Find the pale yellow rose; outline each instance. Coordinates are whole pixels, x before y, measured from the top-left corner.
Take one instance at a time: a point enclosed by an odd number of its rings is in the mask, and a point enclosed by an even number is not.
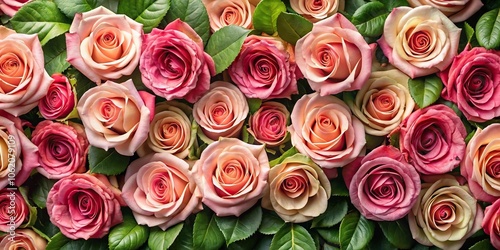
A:
[[[311,21],[314,22],[324,19],[336,13],[340,10],[344,10],[345,0],[290,0],[290,5],[294,11]]]
[[[0,238],[0,249],[9,250],[16,250],[20,249],[29,250],[46,250],[47,241],[31,229],[19,229],[15,231],[15,235],[16,236],[12,237],[8,234]]]

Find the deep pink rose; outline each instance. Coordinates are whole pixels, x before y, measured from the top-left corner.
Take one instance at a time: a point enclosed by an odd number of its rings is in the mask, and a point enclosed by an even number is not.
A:
[[[75,109],[77,101],[76,95],[73,87],[70,83],[67,77],[61,74],[55,74],[51,76],[54,80],[50,86],[48,90],[47,95],[39,101],[38,105],[40,113],[44,118],[49,120],[64,119]]]
[[[123,221],[120,205],[123,201],[121,199],[119,190],[112,186],[105,175],[82,174],[76,173],[63,178],[56,182],[49,192],[47,199],[47,211],[52,223],[58,227],[65,236],[71,239],[78,239],[101,238],[108,234],[111,227],[115,226]]]
[[[287,124],[290,118],[290,114],[286,107],[282,104],[277,102],[270,101],[268,102],[264,102],[261,106],[249,119],[249,125],[248,132],[254,137],[256,141],[271,147],[283,144],[287,138]]]
[[[451,21],[456,22],[461,22],[466,20],[478,11],[483,5],[481,0],[460,0],[456,1],[444,0],[408,0],[408,2],[411,7],[415,7],[419,6],[426,5],[432,6],[438,9],[444,14],[449,17]]]
[[[232,80],[247,97],[263,99],[284,98],[290,99],[292,94],[297,94],[296,68],[293,47],[279,38],[275,37],[251,35],[246,38],[237,57],[228,69],[228,72]]]
[[[142,80],[145,86],[150,89],[157,95],[166,98],[167,100],[180,99],[184,99],[192,103],[196,102],[209,88],[211,76],[215,74],[215,66],[212,58],[204,51],[203,42],[200,36],[186,23],[178,19],[168,24],[163,30],[155,28],[151,33],[144,35],[142,46],[143,51],[140,60],[140,69]]]
[[[15,15],[20,8],[27,3],[31,1],[32,0],[0,0],[0,13],[3,13],[11,17]]]
[[[421,188],[420,179],[419,175],[415,168],[406,162],[399,150],[391,146],[387,146],[383,145],[376,148],[365,156],[357,159],[343,168],[343,176],[348,188],[352,204],[360,211],[362,215],[369,219],[379,221],[392,221],[400,219],[407,215],[415,203]]]
[[[0,231],[6,232],[8,233],[16,229],[24,223],[28,222],[29,214],[29,209],[28,205],[25,200],[21,194],[18,190],[0,189]],[[10,219],[13,218],[13,220]]]
[[[444,86],[441,96],[445,99],[456,103],[459,109],[469,121],[484,122],[500,115],[500,70],[500,51],[494,50],[488,50],[482,47],[471,48],[469,44],[459,55],[454,58],[450,67],[444,71],[438,73],[443,82]]]
[[[47,243],[47,241],[31,229],[17,229],[13,238],[10,234],[0,237],[0,249],[11,250],[16,250],[20,249],[27,250],[45,250]]]
[[[482,227],[485,233],[490,236],[490,242],[496,249],[500,249],[500,199],[498,199],[492,204],[486,207],[484,213],[484,218],[482,222]]]

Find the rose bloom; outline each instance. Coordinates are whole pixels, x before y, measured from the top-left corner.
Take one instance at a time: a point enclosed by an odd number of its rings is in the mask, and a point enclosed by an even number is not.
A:
[[[32,0],[0,0],[0,14],[3,13],[11,17],[13,17],[22,6],[31,1]]]
[[[456,1],[442,0],[408,0],[409,5],[412,7],[416,7],[424,5],[428,5],[436,8],[444,14],[449,17],[450,20],[454,22],[461,22],[466,20],[478,11],[483,5],[481,0],[460,0]]]
[[[193,110],[193,115],[195,120],[201,128],[204,137],[204,141],[218,140],[219,137],[238,137],[242,128],[249,111],[247,100],[241,91],[235,86],[227,82],[217,81],[211,84],[210,89],[198,102],[194,103]]]
[[[251,29],[253,26],[252,22],[252,18],[255,8],[259,1],[245,0],[201,0],[205,6],[208,13],[210,24],[210,28],[212,32],[214,32],[225,26],[232,25],[240,26],[244,28]]]
[[[490,241],[493,246],[497,249],[500,249],[500,216],[499,218],[500,212],[500,199],[497,199],[490,205],[485,208],[484,214],[484,218],[482,222],[482,227],[487,235],[490,235]]]
[[[28,205],[23,197],[20,192],[16,190],[14,192],[13,190],[1,189],[0,192],[0,231],[8,232],[12,231],[22,225],[23,223],[28,222],[29,216],[29,209]],[[10,219],[13,218],[13,221]]]
[[[291,139],[292,143],[297,149],[301,153],[309,157],[322,168],[327,169],[341,167],[352,161],[359,155],[364,152],[365,140],[365,133],[363,124],[355,117],[351,113],[348,106],[344,102],[338,98],[333,96],[321,96],[317,93],[304,95],[297,101],[291,114],[291,119],[292,125],[287,128],[291,134]]]
[[[24,250],[45,250],[47,244],[46,240],[39,235],[34,231],[30,229],[17,229],[13,238],[9,234],[3,235],[5,236],[0,237],[0,249],[11,250],[23,249]]]
[[[125,177],[125,183],[122,189],[122,196],[125,202],[132,210],[137,223],[151,227],[158,226],[163,230],[185,220],[191,214],[202,210],[201,197],[201,193],[195,182],[193,174],[189,169],[188,163],[168,153],[157,153],[147,155],[136,160],[129,165]]]
[[[87,171],[85,167],[89,143],[85,134],[83,126],[77,123],[69,122],[68,124],[53,122],[48,120],[44,120],[38,124],[32,134],[32,141],[39,149],[39,159],[40,167],[36,168],[39,173],[50,179],[59,179],[75,173],[81,173]]]
[[[18,34],[14,31],[0,25],[0,109],[17,116],[27,113],[37,105],[39,100],[45,96],[51,83],[53,80],[44,69],[44,57],[41,45],[36,34],[26,35],[28,34]]]
[[[52,77],[54,80],[49,87],[47,94],[44,98],[40,99],[38,105],[40,113],[45,119],[50,120],[54,120],[63,119],[67,118],[74,109],[76,107],[77,99],[74,88],[70,83],[67,77],[61,74],[53,74]]]
[[[459,55],[454,58],[450,67],[444,71],[438,73],[443,82],[444,86],[441,96],[445,99],[456,103],[459,109],[469,121],[484,122],[500,115],[500,105],[497,100],[500,100],[500,72],[497,70],[500,66],[500,51],[494,50],[487,50],[482,47],[471,48],[469,44]]]
[[[391,64],[412,78],[429,75],[445,69],[450,65],[457,53],[461,30],[443,14],[437,9],[430,6],[423,6],[412,8],[403,6],[394,8],[387,18],[385,22],[383,34],[378,43]]]
[[[109,81],[96,87],[90,89],[82,95],[77,106],[77,110],[85,128],[85,132],[91,145],[107,150],[114,147],[119,154],[132,156],[135,152],[147,138],[149,130],[150,120],[150,108],[145,104],[150,104],[155,97],[148,94],[139,94],[134,85],[131,79],[121,84]],[[154,112],[154,108],[151,108],[152,112]]]
[[[481,223],[483,219],[483,212],[480,206],[470,193],[467,185],[461,185],[452,175],[445,175],[443,176],[436,176],[432,182],[422,184],[422,188],[416,203],[408,215],[409,225],[413,238],[422,245],[431,246],[433,245],[443,249],[460,249],[467,238],[476,232],[481,229]]]
[[[407,161],[415,167],[422,174],[427,175],[447,173],[457,166],[464,157],[465,149],[466,145],[464,140],[467,135],[466,129],[460,119],[452,109],[447,106],[442,104],[432,105],[414,112],[405,120],[401,123],[400,136],[400,148]]]
[[[121,213],[120,206],[123,202],[120,196],[120,191],[111,185],[106,176],[97,174],[95,175],[84,173],[85,174],[75,173],[57,181],[49,192],[47,199],[47,211],[52,223],[58,227],[65,236],[71,239],[77,239],[82,238],[86,240],[90,238],[101,238],[108,234],[110,228],[122,222],[123,218]]]
[[[286,107],[282,104],[274,101],[263,102],[261,106],[249,119],[249,125],[248,132],[260,143],[270,147],[282,145],[287,138],[287,124],[289,120],[290,114]]]
[[[398,149],[391,146],[382,145],[372,150],[369,154],[354,161],[343,168],[343,176],[348,188],[352,204],[360,211],[362,215],[368,219],[378,221],[392,221],[400,219],[407,215],[415,203],[421,188],[420,179],[419,175],[415,168],[406,162]]]
[[[265,191],[262,200],[262,207],[276,212],[285,222],[300,223],[305,222],[313,219],[326,211],[328,204],[328,200],[331,194],[331,187],[328,178],[325,174],[322,169],[307,157],[300,154],[295,154],[272,168],[269,173],[269,186]]]
[[[141,52],[141,47],[143,30],[142,29],[143,25],[122,14],[116,14],[102,6],[98,7],[85,13],[77,13],[74,18],[69,31],[66,35],[67,59],[71,64],[89,79],[99,84],[103,81],[113,79],[117,79],[123,76],[131,75],[139,63],[139,59]]]
[[[334,14],[333,16],[318,22],[313,25],[312,31],[307,34],[297,41],[295,48],[296,63],[299,68],[313,90],[319,92],[322,96],[339,93],[343,91],[359,90],[370,76],[373,53],[372,52],[372,47],[368,45],[362,36],[351,22],[341,14]]]
[[[191,129],[192,119],[187,115],[191,116],[192,110],[188,105],[174,101],[170,101],[166,102],[161,102],[156,104],[154,117],[151,122],[148,137],[146,141],[137,151],[138,155],[142,157],[143,156],[150,153],[162,153],[164,152],[172,154],[182,159],[187,157],[196,139],[196,130]]]
[[[402,121],[411,114],[415,106],[415,103],[409,92],[407,84],[409,77],[396,69],[382,71],[374,71],[368,80],[357,93],[354,100],[346,98],[346,102],[350,107],[354,115],[364,124],[366,133],[376,136],[383,136],[387,135],[397,128]]]
[[[306,18],[310,21],[315,22],[326,18],[338,12],[338,10],[344,10],[345,0],[323,0],[319,1],[315,0],[290,0],[290,5],[293,10]]]
[[[202,38],[186,23],[178,19],[168,24],[163,30],[154,28],[151,33],[145,35],[142,47],[143,51],[140,60],[140,69],[142,81],[146,87],[150,89],[157,95],[163,97],[168,100],[177,99],[184,99],[192,103],[196,102],[209,88],[211,76],[215,74],[215,65],[212,58],[204,51]]]
[[[217,214],[217,216],[239,216],[256,204],[258,200],[262,197],[264,189],[267,185],[267,180],[270,167],[268,158],[264,146],[248,144],[238,139],[232,138],[224,138],[208,145],[201,155],[199,160],[195,164],[193,168],[197,176],[195,179],[203,194],[202,202]]]

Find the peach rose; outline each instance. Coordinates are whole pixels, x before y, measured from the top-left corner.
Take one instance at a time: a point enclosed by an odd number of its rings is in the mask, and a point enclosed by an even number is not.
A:
[[[14,236],[6,235],[0,238],[0,249],[9,250],[16,250],[20,249],[27,250],[46,250],[47,241],[31,229],[17,229]]]
[[[290,5],[293,10],[304,17],[313,22],[315,22],[326,18],[338,12],[338,10],[344,10],[345,0],[319,0],[321,1],[313,0],[315,1],[309,0],[290,0]]]
[[[0,211],[2,211],[0,214],[0,231],[9,233],[14,230],[18,228],[24,223],[28,222],[30,210],[28,205],[26,201],[19,191],[15,190],[1,189],[0,192]]]
[[[99,84],[103,81],[113,79],[117,79],[125,75],[131,75],[139,63],[139,59],[141,52],[141,47],[143,30],[142,29],[143,25],[122,14],[116,14],[101,6],[84,13],[77,13],[74,18],[69,31],[66,35],[67,59],[73,66],[91,80]]]
[[[44,69],[44,57],[41,45],[36,34],[26,35],[28,34],[18,34],[14,31],[0,25],[0,109],[17,116],[27,113],[37,105],[39,100],[45,96],[49,87],[53,80]]]
[[[485,208],[484,214],[484,218],[482,224],[482,229],[483,227],[485,233],[490,236],[490,240],[491,244],[496,248],[494,249],[500,249],[500,199],[498,199],[490,205]]]
[[[220,140],[210,144],[202,153],[199,160],[195,164],[193,168],[197,175],[195,179],[203,194],[202,202],[217,214],[217,216],[238,216],[256,204],[258,200],[262,197],[264,189],[267,185],[267,180],[270,167],[268,158],[264,146],[260,145],[252,145],[235,138],[224,138]]]
[[[255,1],[243,0],[202,0],[205,6],[208,13],[210,24],[211,31],[214,32],[218,30],[223,27],[230,25],[235,25],[250,29],[253,27],[252,20],[253,13],[257,4]]]
[[[68,118],[68,117],[76,107],[77,99],[75,92],[76,91],[69,81],[67,77],[61,74],[53,74],[52,76],[54,80],[50,86],[48,90],[47,94],[44,98],[40,99],[38,105],[40,113],[45,119],[52,120],[63,120]]]
[[[249,119],[249,125],[248,132],[254,137],[256,141],[271,147],[283,144],[287,138],[287,124],[289,121],[290,114],[286,107],[283,104],[273,101],[264,102],[261,106]]]
[[[451,64],[453,59],[457,53],[461,30],[443,14],[437,9],[430,6],[421,6],[416,8],[404,7],[400,7],[394,8],[385,21],[383,36],[378,41],[378,43],[391,64],[412,78],[429,75],[445,69]]]
[[[323,170],[306,156],[299,154],[295,154],[272,168],[269,173],[269,186],[265,191],[262,200],[262,207],[270,210],[274,210],[281,218],[287,222],[298,223],[309,221],[325,212],[328,205],[328,200],[331,194],[331,187],[328,179]]]
[[[449,17],[450,20],[454,22],[460,22],[464,21],[470,17],[478,11],[483,5],[481,0],[460,0],[456,1],[442,0],[408,0],[409,5],[412,7],[416,7],[424,5],[428,5],[436,8],[444,14]]]
[[[96,87],[90,89],[82,95],[78,103],[77,108],[80,117],[84,125],[86,134],[91,145],[107,150],[114,147],[119,154],[131,156],[136,151],[147,138],[149,130],[150,120],[150,112],[154,112],[154,108],[149,108],[145,105],[150,103],[155,97],[149,94],[140,94],[135,87],[131,79],[121,84],[109,81]],[[146,99],[144,102],[142,98]]]

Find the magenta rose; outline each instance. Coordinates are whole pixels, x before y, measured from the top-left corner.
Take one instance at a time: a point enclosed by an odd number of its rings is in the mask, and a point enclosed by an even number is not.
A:
[[[145,35],[142,45],[143,51],[140,60],[140,69],[142,80],[145,86],[150,89],[157,95],[166,98],[167,100],[180,99],[184,99],[192,103],[196,102],[209,88],[211,76],[215,74],[215,66],[212,58],[204,51],[203,42],[200,36],[186,23],[178,19],[168,24],[163,30],[155,28],[151,33]]]
[[[421,174],[427,175],[447,173],[457,166],[464,157],[466,144],[464,140],[467,135],[466,130],[460,119],[452,109],[447,106],[442,104],[434,105],[415,111],[401,123],[400,130],[400,148],[407,161],[417,169]]]
[[[18,190],[0,189],[0,231],[7,232],[13,231],[23,224],[23,223],[28,222],[29,214],[29,207],[24,198]],[[12,221],[11,218],[15,218]]]
[[[287,140],[287,125],[289,122],[290,114],[286,107],[282,104],[277,102],[270,101],[268,102],[264,102],[261,106],[249,119],[249,125],[248,132],[260,143],[270,147],[282,145]]]
[[[0,249],[11,250],[45,250],[47,243],[47,241],[34,231],[30,229],[17,229],[14,236],[8,234],[4,236],[0,237]]]
[[[354,161],[343,168],[343,176],[348,188],[352,204],[368,219],[379,221],[392,221],[400,219],[407,215],[415,203],[421,188],[420,179],[419,175],[415,168],[406,162],[399,150],[391,146],[387,146],[383,145],[376,148],[365,156]]]
[[[32,0],[0,0],[0,14],[3,13],[11,17],[15,15],[20,8],[27,3],[31,1]]]
[[[39,110],[41,114],[45,119],[52,120],[62,120],[68,117],[73,110],[74,110],[76,106],[77,100],[74,88],[70,83],[67,77],[61,74],[53,74],[52,77],[54,80],[51,85],[50,85],[46,96],[40,100],[38,104]]]
[[[121,199],[119,190],[112,186],[105,175],[80,174],[75,173],[57,181],[49,192],[47,199],[47,211],[52,223],[58,227],[65,236],[71,239],[78,239],[101,238],[108,234],[111,227],[115,226],[123,221],[120,205],[123,201]]]
[[[274,37],[251,35],[246,38],[237,57],[228,69],[228,72],[232,80],[247,97],[263,99],[284,98],[290,99],[292,94],[297,94],[296,69],[293,47],[279,38]]]
[[[496,249],[500,249],[500,199],[498,199],[492,204],[486,207],[484,213],[484,218],[482,222],[482,227],[485,233],[490,236],[490,242]]]
[[[471,48],[469,44],[459,55],[454,58],[452,63],[448,69],[438,73],[443,82],[444,86],[441,96],[445,99],[456,103],[459,109],[469,121],[484,122],[500,115],[500,73],[498,69],[500,66],[500,51],[494,50],[488,50],[482,47]]]

